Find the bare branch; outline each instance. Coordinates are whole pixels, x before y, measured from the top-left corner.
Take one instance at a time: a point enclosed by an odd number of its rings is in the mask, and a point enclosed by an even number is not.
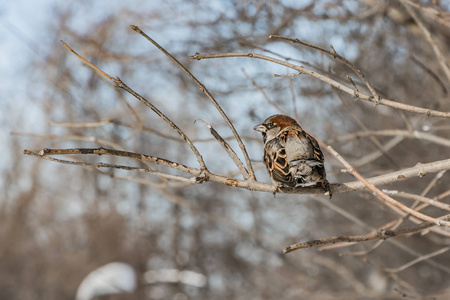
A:
[[[419,262],[426,260],[430,258],[444,253],[450,250],[450,246],[447,246],[431,253],[424,255],[413,260],[397,268],[383,268],[384,271],[391,273],[397,273],[402,271],[406,269]]]
[[[331,244],[339,242],[364,242],[374,240],[383,240],[401,235],[418,232],[428,228],[437,225],[433,222],[424,222],[420,224],[396,230],[385,230],[377,231],[365,235],[349,236],[339,236],[331,237],[294,244],[285,248],[283,253],[288,253],[296,250],[313,247],[326,244]]]
[[[375,136],[371,136],[370,139],[372,143],[376,146],[379,151],[374,152],[363,157],[358,159],[357,162],[353,162],[353,166],[354,165],[358,166],[371,161],[377,158],[381,155],[384,155],[392,164],[398,168],[399,167],[398,163],[386,152],[388,151],[397,144],[402,141],[397,138],[393,138],[395,139],[383,146]],[[351,117],[361,129],[365,132],[371,132],[367,127],[355,114],[352,107],[343,99],[339,93],[335,93],[341,102],[342,106]],[[354,85],[355,91],[359,93],[357,89],[356,85]]]
[[[356,167],[362,166],[371,162],[382,156],[383,154],[391,161],[392,165],[398,167],[398,164],[388,155],[388,151],[390,150],[400,143],[404,140],[404,137],[400,136],[396,136],[387,142],[378,149],[360,158],[353,161],[352,164]]]
[[[387,193],[394,196],[410,199],[422,202],[427,204],[433,206],[437,207],[441,209],[450,211],[450,205],[436,200],[421,196],[409,193],[394,191],[389,191],[383,190],[383,192]]]
[[[239,169],[244,178],[248,178],[248,172],[242,162],[234,151],[229,145],[218,133],[212,126],[203,120],[199,119],[202,123],[203,123],[209,128],[210,132],[214,137],[221,145],[222,146]]]
[[[348,75],[346,76],[348,80],[349,80],[352,85],[354,89],[354,97],[357,99],[359,99],[359,91],[356,85],[352,79],[352,78]]]
[[[411,60],[413,62],[421,68],[428,74],[438,83],[441,88],[444,95],[447,95],[448,93],[447,89],[444,83],[438,75],[429,68],[426,64],[422,62],[417,58],[413,55],[409,55],[409,57]]]
[[[11,135],[22,136],[45,139],[55,139],[68,140],[85,141],[94,143],[105,146],[112,147],[116,149],[122,150],[126,150],[122,146],[116,143],[112,142],[108,140],[100,139],[93,136],[68,135],[55,135],[53,134],[45,135],[29,133],[15,132],[11,132]]]
[[[337,206],[330,201],[317,196],[312,196],[313,200],[314,199],[323,205],[336,212],[347,219],[358,225],[359,228],[366,228],[370,230],[372,234],[380,231],[389,229],[391,230],[396,229],[396,224],[401,225],[402,219],[397,219],[390,222],[377,228],[374,228],[366,223],[365,221],[358,218],[352,214],[346,209],[341,208]],[[423,255],[407,246],[403,243],[394,239],[385,240],[398,248],[414,256],[419,257]],[[380,243],[384,242],[384,240],[378,240],[374,245],[367,250],[363,251],[346,253],[342,253],[339,255],[365,255],[369,253],[378,247]],[[319,251],[335,248],[354,245],[357,242],[344,242],[340,243],[338,242],[333,245],[323,246],[319,248]],[[450,269],[438,263],[431,259],[425,261],[434,267],[443,271],[450,274]],[[410,215],[409,219],[413,221],[413,222],[418,221],[417,224],[423,223]],[[429,228],[429,230],[442,229],[446,229],[434,226]]]
[[[133,25],[130,25],[130,28],[144,37],[149,41],[174,62],[179,67],[198,85],[200,89],[210,100],[222,116],[232,131],[241,149],[246,160],[247,166],[249,173],[250,178],[255,179],[254,171],[249,157],[247,152],[245,146],[242,141],[234,126],[229,119],[221,107],[204,85],[186,68],[174,57],[167,51],[145,33],[137,26]]]
[[[108,120],[98,122],[94,122],[78,123],[57,122],[49,122],[48,125],[51,126],[71,127],[72,128],[80,128],[99,127],[104,126],[111,123],[111,121],[110,119],[106,119]]]
[[[177,163],[164,159],[156,157],[132,152],[109,149],[107,149],[100,147],[102,148],[84,148],[62,149],[41,149],[38,153],[27,150],[24,150],[24,154],[29,155],[36,156],[42,158],[46,157],[49,155],[71,155],[78,154],[85,155],[89,154],[102,155],[109,155],[121,157],[127,157],[143,161],[149,161],[161,165],[179,170],[186,173],[192,174],[197,176],[201,174],[201,170],[199,169],[188,167],[182,164]]]
[[[253,53],[231,53],[209,54],[198,54],[198,53],[190,57],[190,58],[198,60],[215,58],[236,57],[240,57],[255,58],[268,61],[288,67],[316,78],[332,86],[345,92],[350,95],[354,96],[354,90],[349,87],[326,76],[319,74],[318,72],[312,71],[302,66],[299,66],[267,56]],[[371,96],[361,93],[360,92],[359,99],[398,109],[431,116],[438,117],[450,118],[450,112],[443,112],[419,107],[401,103],[383,98],[381,98],[377,101]]]
[[[337,142],[347,142],[354,139],[358,139],[362,137],[369,137],[374,135],[379,136],[390,136],[399,137],[403,136],[404,137],[417,139],[432,142],[443,146],[450,147],[450,140],[445,138],[430,134],[425,132],[419,131],[413,131],[394,129],[385,129],[387,130],[369,131],[361,131],[346,135],[338,137],[333,139],[327,140],[327,143],[331,144]]]
[[[446,226],[450,227],[450,222],[445,221],[441,218],[435,218],[425,215],[414,210],[404,205],[392,198],[387,195],[370,183],[365,179],[345,160],[330,146],[327,146],[328,150],[346,167],[346,169],[360,181],[381,200],[386,204],[389,204],[399,208],[404,211],[416,217],[425,221],[432,222],[440,226]]]
[[[102,148],[77,148],[73,149],[44,149],[36,153],[29,150],[24,150],[24,154],[36,156],[41,158],[48,155],[87,154],[108,155],[133,158],[133,159],[152,162],[161,165],[200,177],[202,174],[202,170],[157,157],[132,152],[115,150]],[[199,183],[210,181],[224,184],[235,187],[264,192],[274,193],[279,192],[291,194],[324,194],[323,188],[317,187],[280,188],[272,184],[260,182],[251,179],[245,180],[241,180],[215,174],[209,172],[207,178],[197,178]],[[403,180],[414,177],[421,177],[428,173],[432,173],[450,169],[450,159],[424,164],[420,164],[413,167],[374,177],[367,179],[372,185],[380,185]],[[359,181],[355,181],[341,184],[329,184],[333,193],[340,193],[364,189],[366,185]]]
[[[270,99],[269,98],[262,88],[257,84],[255,80],[248,75],[245,71],[246,70],[242,70],[242,71],[245,76],[252,84],[262,95],[268,104],[275,108],[278,111],[282,114],[284,114],[288,115],[285,111],[280,108],[275,102]]]
[[[146,99],[127,86],[119,77],[115,78],[112,77],[94,65],[89,62],[68,46],[65,42],[61,40],[61,43],[70,51],[81,60],[94,70],[110,80],[115,83],[115,86],[122,89],[126,91],[132,95],[143,103],[151,109],[161,118],[173,128],[184,140],[189,146],[195,155],[200,166],[203,171],[207,171],[207,169],[202,156],[192,142],[183,131],[157,108]]]
[[[447,78],[449,84],[450,82],[450,69],[446,62],[447,60],[433,38],[430,32],[419,17],[414,10],[414,9],[409,6],[409,2],[403,0],[399,0],[414,20],[422,32],[426,39],[430,44],[444,73]]]
[[[331,51],[325,49],[315,45],[296,39],[276,35],[272,35],[268,37],[270,38],[279,39],[296,43],[321,51],[328,54],[341,61],[354,71],[355,73],[367,87],[371,93],[375,100],[375,104],[379,104],[376,102],[382,98],[378,94],[374,88],[366,79],[359,69],[353,64],[344,57],[340,55],[335,51],[334,47],[330,44]],[[354,87],[355,98],[359,98],[358,96],[359,92],[349,75],[347,77],[351,82]]]

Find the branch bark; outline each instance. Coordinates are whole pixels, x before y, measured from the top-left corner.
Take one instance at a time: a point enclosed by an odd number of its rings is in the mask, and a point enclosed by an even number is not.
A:
[[[272,62],[292,69],[305,74],[312,76],[350,95],[354,96],[354,89],[351,88],[324,75],[301,66],[296,65],[270,57],[253,53],[231,53],[209,54],[201,54],[197,53],[189,58],[198,60],[215,58],[236,57],[240,57],[255,58]],[[450,112],[445,112],[409,105],[383,98],[377,100],[372,96],[367,95],[359,92],[358,97],[359,99],[394,108],[411,112],[437,117],[450,118]]]
[[[364,242],[374,240],[386,240],[386,239],[406,234],[416,233],[428,228],[432,227],[436,225],[434,222],[423,222],[423,223],[416,225],[408,227],[395,230],[385,230],[377,231],[365,235],[349,236],[338,236],[330,237],[294,244],[285,248],[283,253],[288,253],[296,250],[313,247],[326,244],[333,244],[339,242],[347,242],[351,243],[358,242]]]
[[[35,152],[28,150],[24,150],[24,154],[33,156],[44,159],[49,159],[48,155],[71,155],[75,154],[88,155],[107,155],[125,157],[131,158],[145,162],[146,161],[181,171],[198,177],[202,175],[202,170],[197,168],[189,167],[185,165],[158,157],[131,152],[102,148],[86,148],[64,149],[45,149]],[[277,192],[291,194],[324,194],[323,188],[316,187],[280,188],[272,184],[250,180],[241,180],[207,172],[205,177],[196,183],[202,183],[208,181],[224,184],[235,187],[264,192],[277,193]],[[419,164],[413,167],[382,175],[366,179],[371,185],[381,185],[405,180],[411,178],[424,176],[428,173],[435,173],[444,170],[450,170],[450,159],[423,164]],[[355,181],[340,184],[331,182],[330,187],[333,193],[341,193],[365,189],[365,185],[359,181]],[[89,166],[95,166],[94,163]]]

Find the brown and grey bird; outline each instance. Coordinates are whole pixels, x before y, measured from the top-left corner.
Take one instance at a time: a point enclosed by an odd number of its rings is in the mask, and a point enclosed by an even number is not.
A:
[[[262,132],[264,143],[264,159],[267,169],[272,180],[277,186],[294,188],[298,187],[321,186],[331,199],[331,191],[326,176],[324,165],[324,157],[317,141],[309,134],[292,118],[284,115],[273,115],[265,120],[262,124],[255,126],[254,130]]]

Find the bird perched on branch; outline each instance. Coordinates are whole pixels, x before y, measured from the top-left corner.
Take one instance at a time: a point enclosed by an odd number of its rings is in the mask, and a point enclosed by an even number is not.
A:
[[[317,141],[309,134],[292,118],[284,115],[273,115],[265,120],[262,124],[255,126],[254,130],[262,132],[264,143],[264,159],[267,169],[272,180],[278,186],[291,188],[300,187],[321,186],[331,199],[331,191],[326,176],[324,165],[324,157]]]

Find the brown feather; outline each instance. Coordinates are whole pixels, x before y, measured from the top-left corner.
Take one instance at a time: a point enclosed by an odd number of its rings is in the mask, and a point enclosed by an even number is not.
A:
[[[302,129],[300,125],[293,119],[287,116],[281,115],[275,115],[266,119],[261,125],[255,126],[255,130],[262,131],[265,144],[264,160],[269,173],[274,183],[287,187],[291,187],[322,186],[324,190],[328,192],[331,199],[331,191],[326,176],[324,165],[324,156],[316,139]]]

